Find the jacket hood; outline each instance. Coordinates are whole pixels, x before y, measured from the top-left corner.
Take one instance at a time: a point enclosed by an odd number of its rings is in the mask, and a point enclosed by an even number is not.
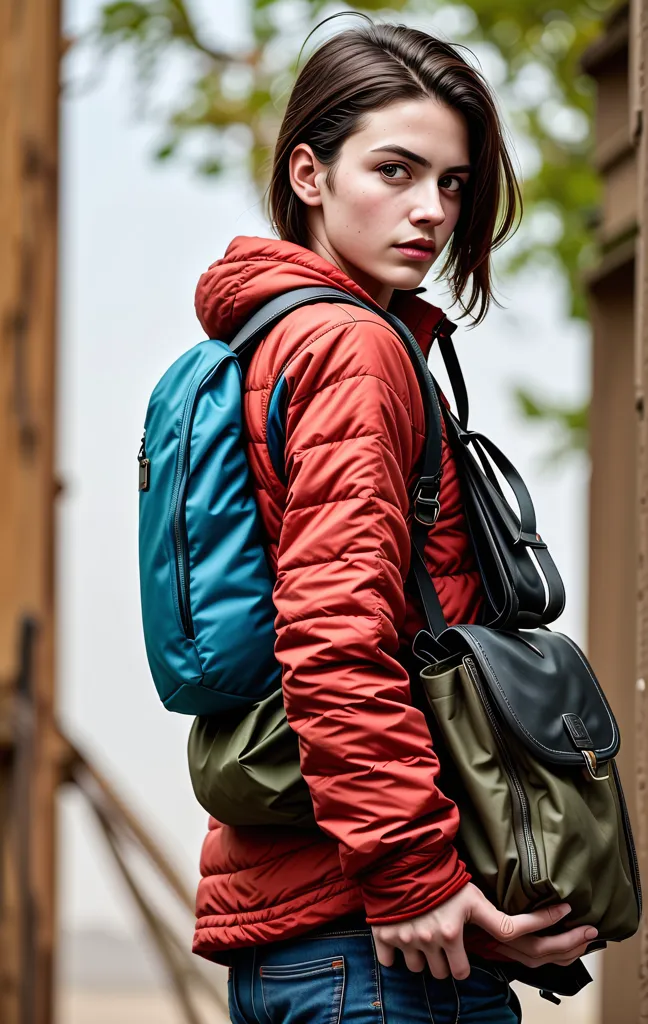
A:
[[[238,235],[230,242],[223,257],[212,264],[201,276],[197,286],[195,304],[198,319],[209,337],[228,342],[260,306],[275,296],[292,288],[318,285],[339,287],[370,303],[374,302],[366,291],[338,268],[311,250],[291,242],[254,236]],[[406,324],[427,356],[432,340],[432,331],[444,314],[441,309],[420,298],[415,292],[425,289],[403,290],[396,289],[388,308]]]

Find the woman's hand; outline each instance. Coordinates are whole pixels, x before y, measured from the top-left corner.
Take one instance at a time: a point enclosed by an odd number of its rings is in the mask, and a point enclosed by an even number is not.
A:
[[[385,967],[393,965],[395,949],[401,949],[410,971],[422,971],[427,963],[434,978],[443,979],[450,973],[458,980],[468,978],[470,967],[463,943],[463,927],[469,923],[480,927],[498,940],[497,951],[532,968],[546,963],[569,964],[582,955],[598,931],[590,926],[580,926],[558,935],[538,936],[534,934],[556,923],[571,911],[567,903],[524,914],[509,916],[496,909],[475,885],[469,883],[452,897],[424,915],[391,925],[372,926],[378,960]]]

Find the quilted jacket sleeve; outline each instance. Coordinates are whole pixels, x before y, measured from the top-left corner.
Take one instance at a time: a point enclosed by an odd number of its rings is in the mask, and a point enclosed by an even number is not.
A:
[[[407,482],[415,452],[421,448],[422,402],[415,418],[410,405],[419,385],[405,349],[390,328],[373,320],[345,321],[327,327],[294,358],[287,372],[290,395],[286,425],[287,498],[278,551],[278,572],[275,590],[277,642],[288,721],[299,737],[302,774],[309,786],[319,827],[338,842],[343,873],[361,883],[369,923],[388,923],[419,915],[451,896],[470,879],[452,844],[458,825],[458,809],[437,788],[438,763],[423,715],[411,704],[408,675],[395,658],[405,611],[404,582],[410,563]]]

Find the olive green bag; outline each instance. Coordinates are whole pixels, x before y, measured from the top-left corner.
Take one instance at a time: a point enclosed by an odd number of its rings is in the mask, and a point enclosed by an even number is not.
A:
[[[228,716],[202,716],[195,718],[189,735],[188,748],[189,769],[194,792],[199,803],[220,822],[234,826],[271,826],[316,827],[309,790],[300,773],[298,741],[286,718],[282,692],[280,688],[255,704],[241,717],[233,713]]]
[[[472,626],[448,630],[442,637],[447,646],[456,646],[460,653],[421,669],[421,685],[429,711],[428,720],[441,767],[439,787],[459,805],[461,820],[456,845],[481,889],[495,905],[511,915],[564,901],[570,903],[569,927],[592,923],[599,931],[598,941],[618,941],[636,933],[641,915],[641,892],[632,832],[614,758],[620,742],[612,713],[581,652],[567,637],[548,631],[520,631],[502,639],[484,627]],[[531,694],[529,682],[544,684]],[[591,686],[582,684],[588,674]]]

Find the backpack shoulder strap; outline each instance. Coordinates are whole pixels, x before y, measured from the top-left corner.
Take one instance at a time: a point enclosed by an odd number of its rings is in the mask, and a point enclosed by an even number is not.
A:
[[[426,441],[422,471],[414,493],[415,517],[428,526],[432,526],[438,517],[439,505],[438,497],[441,477],[442,440],[441,411],[437,390],[423,353],[410,330],[399,318],[378,305],[365,302],[358,297],[341,289],[324,286],[310,286],[290,290],[275,297],[258,309],[228,345],[239,358],[250,356],[256,346],[275,324],[287,314],[303,305],[324,301],[349,303],[375,312],[393,327],[408,351],[418,378],[426,415]],[[281,436],[275,436],[272,448],[277,451]]]

